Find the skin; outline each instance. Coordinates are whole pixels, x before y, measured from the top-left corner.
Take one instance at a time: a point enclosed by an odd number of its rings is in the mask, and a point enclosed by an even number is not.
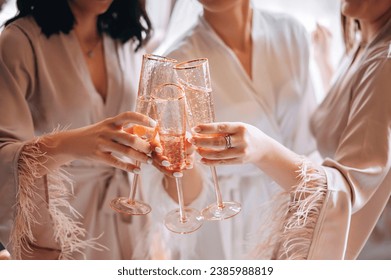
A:
[[[74,30],[80,44],[81,49],[83,52],[87,66],[89,70],[91,78],[96,89],[105,102],[107,95],[107,77],[106,66],[104,56],[104,51],[101,34],[99,34],[97,27],[97,20],[99,15],[105,13],[110,6],[113,0],[68,0],[69,4],[76,20],[76,24]],[[93,56],[89,57],[86,53],[93,48]]]
[[[225,149],[225,140],[223,136],[218,136],[209,138],[201,137],[194,135],[191,142],[196,146],[197,151],[202,157],[202,163],[209,165],[252,163],[267,174],[281,186],[289,190],[289,188],[297,183],[297,164],[299,156],[283,146],[253,126],[243,123],[230,123],[216,123],[201,125],[194,127],[193,131],[199,134],[211,134],[222,133],[231,136],[232,149]],[[390,17],[391,9],[391,0],[382,0],[378,1],[370,0],[342,0],[342,11],[345,15],[353,17],[358,19],[362,28],[364,40],[372,40]]]
[[[388,21],[391,16],[391,0],[341,0],[341,11],[345,16],[353,18],[358,20],[360,25],[362,39],[363,45],[365,45],[372,41],[382,27]],[[353,65],[355,65],[361,56],[364,48],[360,48],[356,54],[356,57]]]
[[[224,42],[235,54],[249,77],[252,78],[252,41],[251,34],[252,12],[250,5],[249,0],[232,0],[228,1],[220,0],[198,0],[203,5],[204,17],[209,24]]]

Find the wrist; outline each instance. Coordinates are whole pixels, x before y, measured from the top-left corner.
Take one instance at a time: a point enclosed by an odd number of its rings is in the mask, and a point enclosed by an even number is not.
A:
[[[57,162],[57,165],[61,165],[69,162],[75,159],[75,156],[71,153],[72,149],[70,147],[72,146],[70,142],[70,133],[67,131],[62,131],[58,132],[54,132],[40,137],[37,143],[41,151],[45,153],[48,157],[53,159],[53,161]]]

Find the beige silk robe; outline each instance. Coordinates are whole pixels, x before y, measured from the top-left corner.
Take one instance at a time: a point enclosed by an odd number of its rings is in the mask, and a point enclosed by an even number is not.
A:
[[[34,163],[26,164],[22,159],[21,151],[23,146],[42,134],[50,133],[57,129],[71,129],[89,125],[134,108],[141,53],[135,53],[131,43],[121,44],[104,34],[103,41],[108,78],[108,91],[105,103],[94,87],[83,55],[73,30],[67,35],[62,33],[46,38],[32,18],[22,18],[6,27],[0,38],[0,241],[11,251],[18,250],[18,254],[13,257],[39,258],[129,259],[131,256],[135,235],[133,231],[142,220],[127,221],[110,209],[108,201],[119,195],[128,195],[129,187],[128,176],[124,172],[105,165],[92,162],[76,161],[64,167],[62,171],[52,169],[46,177],[36,179],[32,175]],[[33,252],[28,255],[20,253],[19,247],[27,243],[32,244]],[[71,179],[74,191],[71,197],[64,196],[65,190],[70,188],[70,184],[66,177]],[[81,216],[71,214],[66,204],[67,199]],[[31,157],[45,156],[33,150],[29,152]],[[26,208],[29,201],[38,207]],[[39,194],[35,196],[30,195],[29,190]],[[72,225],[72,219],[81,223]],[[27,238],[29,242],[23,242],[22,238]],[[107,247],[102,249],[97,243]],[[68,218],[63,216],[68,212]],[[90,247],[97,247],[98,251]]]
[[[391,19],[377,36],[365,49],[363,55],[358,64],[354,68],[350,67],[353,60],[353,54],[348,56],[342,64],[338,76],[330,92],[313,117],[312,125],[317,141],[319,151],[325,158],[323,168],[326,174],[328,190],[315,229],[308,255],[308,259],[355,259],[364,245],[389,199],[391,191],[391,74],[391,56],[390,52],[391,32]]]

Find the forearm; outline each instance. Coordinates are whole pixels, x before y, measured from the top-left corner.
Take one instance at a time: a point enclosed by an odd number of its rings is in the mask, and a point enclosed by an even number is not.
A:
[[[298,175],[299,165],[302,160],[301,156],[293,152],[273,139],[265,135],[267,141],[263,141],[264,151],[266,151],[254,164],[270,177],[277,183],[286,190],[290,190],[291,187],[298,184],[299,180]]]

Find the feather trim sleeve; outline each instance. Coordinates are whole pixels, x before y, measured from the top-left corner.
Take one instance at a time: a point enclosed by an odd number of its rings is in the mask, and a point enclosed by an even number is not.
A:
[[[36,142],[27,144],[23,147],[18,160],[18,188],[15,212],[14,222],[11,233],[12,258],[17,259],[21,259],[25,254],[32,255],[33,251],[32,244],[36,243],[37,237],[34,232],[34,228],[40,225],[43,218],[39,213],[42,212],[42,208],[46,208],[50,222],[44,221],[50,224],[51,228],[52,237],[58,248],[58,259],[72,259],[74,254],[78,253],[84,256],[83,252],[86,247],[92,247],[98,250],[102,250],[104,248],[96,242],[96,238],[85,240],[86,232],[82,225],[77,220],[81,216],[70,204],[68,199],[72,197],[72,182],[67,173],[61,169],[48,171],[46,176],[40,175],[39,169],[45,168],[44,164],[47,159],[47,155],[39,150],[38,139]],[[42,179],[44,183],[45,191],[40,190],[37,183]]]
[[[303,157],[297,163],[298,183],[292,187],[290,191],[284,191],[278,192],[267,202],[263,203],[257,211],[262,214],[262,220],[260,228],[251,238],[251,242],[255,249],[247,256],[252,259],[307,259],[309,255],[310,249],[316,228],[327,193],[326,176],[323,170],[316,167],[310,161]]]
[[[302,158],[299,164],[298,175],[299,180],[297,185],[293,186],[290,192],[290,200],[287,211],[284,218],[280,243],[279,252],[276,259],[307,259],[318,220],[321,214],[321,210],[324,204],[327,192],[326,176],[322,169],[317,168],[309,160]]]

